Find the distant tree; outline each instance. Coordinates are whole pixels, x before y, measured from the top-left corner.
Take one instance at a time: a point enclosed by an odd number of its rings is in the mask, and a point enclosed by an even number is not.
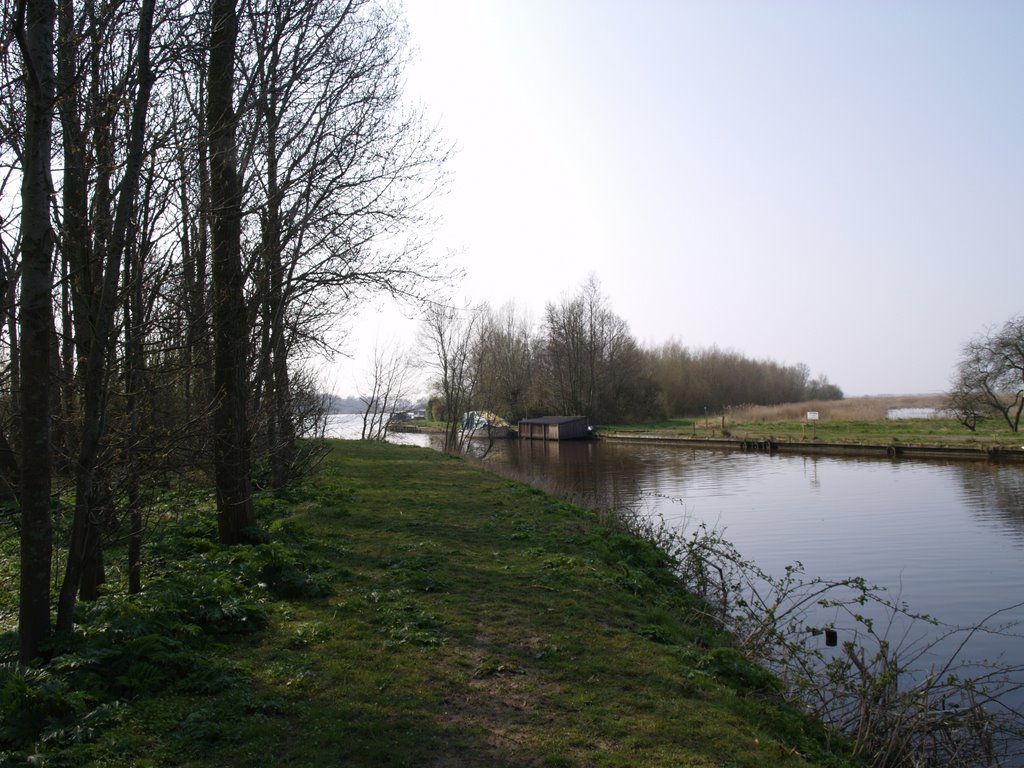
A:
[[[843,399],[842,390],[822,374],[811,380],[808,367],[804,364],[786,365],[767,359],[752,359],[737,352],[714,347],[691,350],[672,340],[659,348],[644,351],[659,392],[659,401],[663,414],[668,417],[700,414],[706,407],[713,412],[729,406],[750,405],[771,405],[815,399],[824,400]]]
[[[550,302],[546,305],[543,347],[546,399],[560,414],[584,416],[607,423],[629,418],[641,418],[654,410],[656,393],[646,370],[645,362],[625,320],[614,313],[595,276],[591,275],[576,294],[564,297],[557,303]]]
[[[843,391],[836,385],[829,382],[828,377],[821,373],[817,378],[810,380],[807,384],[804,400],[841,400],[844,396]]]
[[[1024,405],[1024,314],[1007,320],[999,330],[991,329],[967,342],[963,347],[961,356],[948,398],[949,407],[963,424],[973,430],[977,421],[988,416],[1000,417],[1013,432],[1018,432]]]
[[[481,407],[498,414],[510,422],[516,422],[521,418],[528,416],[535,395],[532,375],[536,344],[528,321],[517,309],[514,303],[509,303],[496,310],[488,307],[482,319],[479,335],[478,401]]]
[[[445,403],[441,397],[434,395],[429,398],[426,405],[426,418],[431,421],[445,421],[447,413]]]
[[[408,409],[411,404],[409,397],[414,376],[412,359],[406,351],[394,346],[384,350],[379,345],[375,348],[372,368],[368,375],[364,390],[359,396],[363,404],[361,440],[385,440],[389,423],[396,411]]]
[[[674,339],[657,348],[645,350],[649,368],[658,389],[658,412],[660,417],[667,418],[692,412],[692,404],[699,398],[694,394],[695,383],[691,374],[693,359],[691,351]]]
[[[976,431],[978,423],[986,418],[984,405],[977,395],[977,391],[969,377],[961,375],[956,379],[946,397],[946,409],[951,412],[962,425],[972,432]]]
[[[443,449],[450,453],[460,453],[464,450],[468,434],[465,417],[472,407],[477,387],[476,373],[479,369],[477,357],[479,346],[478,324],[482,313],[481,308],[461,309],[448,305],[436,304],[427,309],[421,328],[421,339],[423,347],[428,350],[428,363],[436,372],[434,384],[444,403],[445,427]]]

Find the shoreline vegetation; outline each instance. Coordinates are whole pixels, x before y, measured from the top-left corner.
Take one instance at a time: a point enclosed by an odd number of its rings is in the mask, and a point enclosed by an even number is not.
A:
[[[792,441],[883,444],[895,441],[941,446],[980,444],[1020,445],[1024,438],[993,418],[981,423],[973,432],[954,419],[942,414],[945,399],[943,395],[878,396],[829,401],[811,401],[770,406],[731,406],[721,412],[656,422],[602,425],[602,432],[649,432],[681,437],[715,438],[728,437],[758,437]],[[888,418],[889,412],[913,413],[933,409],[935,416]],[[817,413],[817,418],[808,418],[808,413]]]
[[[853,453],[891,457],[927,458],[1024,460],[1024,436],[1009,430],[1005,424],[995,419],[983,420],[972,432],[954,418],[942,415],[946,396],[940,395],[849,398],[835,401],[820,401],[774,406],[744,406],[729,408],[724,413],[655,423],[641,423],[605,426],[599,431],[602,437],[617,439],[660,439],[745,448],[839,455]],[[909,414],[932,409],[936,413],[933,417],[888,418],[890,412]]]
[[[143,593],[126,595],[125,553],[112,546],[107,581],[98,600],[80,602],[73,635],[57,635],[47,649],[50,661],[17,664],[15,540],[0,540],[0,765],[159,767],[166,766],[497,766],[886,766],[898,764],[992,765],[1020,733],[1017,713],[989,711],[1017,686],[1021,670],[995,665],[978,671],[954,656],[941,673],[915,681],[903,648],[891,647],[860,614],[868,602],[915,619],[860,577],[831,583],[803,576],[799,566],[774,579],[738,554],[715,530],[675,531],[628,510],[588,511],[514,478],[502,477],[465,458],[383,441],[325,441],[307,444],[322,454],[312,474],[278,492],[256,494],[258,528],[248,545],[219,546],[211,494],[184,487],[152,489]],[[811,603],[825,599],[880,641],[874,650],[847,641],[831,661],[819,649],[828,629],[804,627],[798,618]],[[995,629],[978,627],[946,630],[946,636]]]
[[[17,665],[13,618],[17,575],[8,552],[3,575],[4,663],[0,669],[0,764],[131,766],[349,765],[354,766],[843,766],[852,765],[845,742],[782,700],[777,680],[741,655],[730,635],[714,625],[701,601],[683,587],[664,551],[601,516],[435,451],[383,443],[327,441],[328,450],[315,476],[281,494],[256,498],[263,544],[218,547],[211,498],[169,493],[154,513],[145,592],[128,598],[114,568],[101,600],[80,606],[76,637],[58,640],[61,652],[50,663],[28,669]]]
[[[629,440],[664,440],[706,447],[844,455],[853,454],[887,457],[998,460],[1024,461],[1024,435],[1010,431],[1005,424],[995,419],[980,422],[972,432],[955,419],[941,415],[945,402],[945,395],[911,395],[907,396],[877,396],[765,406],[737,406],[718,413],[654,422],[599,425],[596,432],[601,439]],[[401,422],[391,429],[397,432],[440,432],[444,425],[420,419]],[[892,409],[906,412],[934,409],[937,415],[926,418],[886,418]],[[818,413],[817,419],[808,420],[808,412]]]

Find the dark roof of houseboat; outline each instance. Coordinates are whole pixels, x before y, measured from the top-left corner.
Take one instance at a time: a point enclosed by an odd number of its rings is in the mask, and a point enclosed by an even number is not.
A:
[[[585,417],[546,416],[548,417],[541,417],[529,418],[520,420],[520,423],[537,424],[563,424],[586,420]]]

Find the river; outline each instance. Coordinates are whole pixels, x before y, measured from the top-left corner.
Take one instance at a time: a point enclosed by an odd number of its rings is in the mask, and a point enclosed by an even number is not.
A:
[[[678,444],[610,441],[556,443],[499,440],[482,463],[527,478],[591,507],[638,510],[688,530],[703,522],[723,532],[741,554],[772,574],[781,575],[787,565],[800,561],[808,576],[834,580],[858,575],[886,589],[887,596],[917,612],[932,615],[947,625],[972,626],[1024,599],[1024,466],[976,461],[930,461],[766,454],[700,449]],[[1024,667],[1024,643],[1014,630],[1009,634],[976,634],[963,653],[970,659],[1001,659],[1006,663]],[[992,623],[1024,622],[1024,609],[1018,607],[1001,613]],[[428,435],[395,435],[397,441],[430,446]],[[840,637],[844,629],[840,616],[824,616],[824,623],[839,619]]]

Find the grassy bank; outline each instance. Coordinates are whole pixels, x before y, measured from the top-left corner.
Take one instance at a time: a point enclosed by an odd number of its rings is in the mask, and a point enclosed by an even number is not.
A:
[[[953,418],[886,419],[889,408],[942,408],[942,396],[918,396],[855,398],[841,401],[822,401],[774,406],[756,406],[729,409],[727,413],[658,422],[602,426],[602,431],[608,433],[652,433],[675,437],[757,439],[773,439],[781,441],[887,445],[893,443],[929,446],[995,446],[1018,447],[1024,443],[1024,435],[1011,432],[1004,422],[993,419],[980,422],[975,431],[969,430]],[[818,420],[808,421],[807,412],[818,412]]]
[[[169,766],[778,766],[847,765],[829,754],[822,730],[778,702],[771,678],[742,660],[675,583],[664,557],[653,547],[598,522],[595,515],[423,448],[335,442],[317,477],[284,498],[263,498],[258,505],[268,544],[225,551],[208,544],[214,536],[208,501],[199,501],[161,532],[148,553],[147,593],[140,601],[111,597],[83,617],[83,642],[38,675],[50,675],[49,689],[8,664],[0,677],[0,741],[10,761],[38,752],[52,765]],[[9,633],[2,650],[9,660],[14,646]]]

